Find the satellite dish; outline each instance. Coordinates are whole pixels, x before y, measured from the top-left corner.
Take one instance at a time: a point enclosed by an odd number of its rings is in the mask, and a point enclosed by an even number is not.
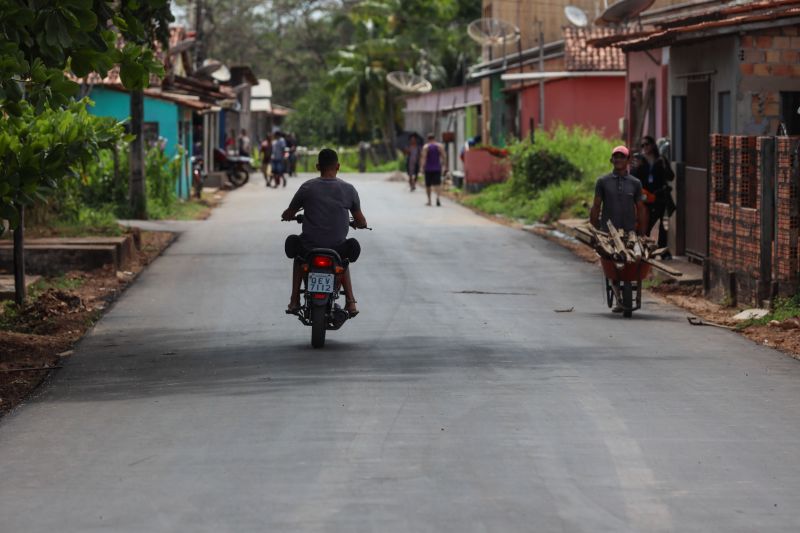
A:
[[[228,68],[224,65],[219,65],[221,66],[212,73],[211,72],[211,77],[220,82],[228,82],[231,78],[231,74]]]
[[[421,76],[412,73],[400,71],[395,71],[387,74],[386,79],[391,85],[403,92],[420,94],[430,92],[432,89],[432,84],[427,80]]]
[[[513,43],[520,39],[520,32],[518,27],[513,24],[498,19],[488,18],[481,18],[470,23],[467,28],[467,32],[470,37],[482,45],[487,45],[492,46]]]
[[[608,25],[615,25],[624,23],[646,10],[655,3],[655,0],[621,0],[606,9],[594,23],[601,26]]]
[[[569,5],[564,8],[564,12],[567,19],[573,26],[580,28],[586,27],[589,23],[589,20],[585,12],[580,8],[576,6]]]
[[[218,60],[210,59],[206,59],[201,67],[195,71],[195,74],[209,76],[220,82],[226,82],[230,80],[231,74],[227,67]]]
[[[222,67],[222,63],[216,60],[210,59],[205,59],[201,67],[195,71],[196,74],[201,75],[210,75]]]
[[[196,42],[194,38],[189,38],[191,39],[186,39],[179,42],[176,45],[169,48],[169,54],[174,55],[179,54],[190,49],[195,46]]]

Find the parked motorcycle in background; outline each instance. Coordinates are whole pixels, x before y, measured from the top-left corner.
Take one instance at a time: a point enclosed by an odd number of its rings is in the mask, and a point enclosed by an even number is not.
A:
[[[234,188],[240,187],[248,182],[250,169],[252,168],[252,158],[244,156],[231,155],[218,148],[214,148],[214,159],[216,166],[226,174],[228,180]]]

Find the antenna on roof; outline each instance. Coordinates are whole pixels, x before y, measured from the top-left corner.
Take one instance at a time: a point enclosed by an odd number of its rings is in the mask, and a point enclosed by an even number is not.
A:
[[[567,19],[572,25],[578,28],[583,28],[589,25],[589,20],[585,12],[581,8],[572,5],[568,5],[564,8],[564,12]]]
[[[655,0],[622,0],[610,6],[595,20],[595,24],[600,26],[613,25],[619,25],[627,22],[652,6]]]
[[[513,24],[498,19],[488,18],[482,18],[471,22],[466,29],[469,36],[480,44],[490,46],[501,45],[513,43],[520,39],[520,31],[518,27]]]

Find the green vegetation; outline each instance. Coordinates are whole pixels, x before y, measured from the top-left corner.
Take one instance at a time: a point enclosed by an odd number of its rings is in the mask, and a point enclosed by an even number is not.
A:
[[[46,231],[58,236],[99,235],[117,235],[121,232],[116,219],[131,217],[131,208],[128,199],[129,152],[127,143],[122,142],[111,148],[98,150],[95,158],[84,162],[77,170],[78,179],[62,180],[57,183],[53,193],[45,197],[28,212],[28,223],[39,231]],[[145,156],[148,215],[152,219],[192,219],[208,208],[201,202],[180,200],[175,192],[180,173],[181,155],[170,158],[158,147],[152,147]]]
[[[86,279],[78,277],[72,277],[65,275],[64,275],[53,278],[42,278],[30,286],[28,295],[30,299],[34,300],[41,294],[51,289],[60,290],[65,290],[63,291],[78,289],[86,283]]]
[[[366,172],[391,172],[404,169],[405,163],[405,157],[399,152],[396,159],[377,164],[367,157]],[[354,148],[348,148],[338,151],[340,162],[340,172],[358,172],[358,163],[359,159],[358,150]]]
[[[777,298],[774,305],[770,313],[763,317],[758,319],[753,319],[744,321],[737,325],[737,329],[744,329],[750,326],[757,326],[766,325],[772,321],[783,321],[791,318],[800,317],[800,294],[787,298]]]
[[[565,217],[576,218],[587,218],[596,178],[609,171],[609,154],[618,141],[606,139],[600,133],[579,127],[571,128],[560,126],[551,132],[537,132],[535,144],[528,139],[509,145],[509,151],[512,163],[512,175],[508,181],[488,187],[479,193],[465,198],[464,203],[487,213],[500,215],[528,222],[545,222]]]
[[[360,140],[379,140],[392,143],[397,130],[402,128],[402,94],[386,82],[386,75],[393,71],[413,72],[425,76],[436,88],[461,85],[469,67],[479,58],[480,48],[465,33],[466,24],[481,16],[481,4],[472,0],[372,0],[365,2],[302,0],[273,2],[269,10],[258,9],[258,0],[237,0],[238,9],[231,9],[227,0],[209,0],[207,7],[216,14],[214,26],[230,25],[232,32],[214,32],[209,54],[231,64],[249,62],[259,74],[264,73],[272,81],[274,101],[287,104],[296,110],[286,121],[284,128],[295,133],[302,144],[312,146],[333,145],[351,145]]]
[[[96,157],[100,149],[112,147],[123,135],[122,125],[112,119],[93,116],[87,110],[88,100],[75,101],[80,86],[67,76],[84,77],[92,71],[104,76],[113,66],[120,65],[120,81],[130,89],[139,90],[148,85],[150,74],[163,75],[163,66],[149,46],[155,36],[165,45],[169,36],[168,24],[172,19],[168,0],[145,0],[119,3],[85,0],[42,0],[34,5],[14,0],[0,0],[0,114],[0,217],[10,220],[12,229],[18,226],[22,210],[44,200],[47,195],[57,190],[60,182],[78,177],[78,169]],[[125,37],[126,45],[117,48],[119,36]]]

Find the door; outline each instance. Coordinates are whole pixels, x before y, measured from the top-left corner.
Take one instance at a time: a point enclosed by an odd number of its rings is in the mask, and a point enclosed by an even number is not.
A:
[[[687,254],[700,258],[706,258],[708,250],[708,194],[709,184],[708,167],[710,124],[710,80],[689,80],[687,92],[686,113],[687,126],[686,131],[685,206],[681,206],[685,212],[685,241]]]

